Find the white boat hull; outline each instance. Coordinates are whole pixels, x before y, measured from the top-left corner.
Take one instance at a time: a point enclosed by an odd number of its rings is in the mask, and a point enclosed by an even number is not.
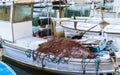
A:
[[[85,66],[85,65],[82,64],[86,64],[85,70],[85,75],[96,75],[96,73],[107,75],[107,73],[112,73],[110,74],[114,73],[114,65],[110,60],[108,57],[107,59],[105,55],[102,59],[101,57],[100,60],[101,60],[99,64],[96,64],[97,59],[98,61],[97,57],[96,59],[87,59],[83,60],[86,62],[84,63],[82,63],[83,59],[69,59],[71,60],[67,63],[54,63],[46,60],[45,63],[44,71],[45,70],[47,70],[60,73],[60,72],[62,73],[76,75],[83,75],[83,66]],[[4,51],[4,56],[11,59],[16,60],[18,62],[33,66],[37,68],[42,69],[42,64],[40,60],[36,61],[34,61],[32,57],[30,58],[29,59],[25,53],[25,50],[21,50],[21,49],[14,48],[4,45],[3,44],[4,49],[3,47]],[[97,67],[98,65],[99,67],[99,68]]]

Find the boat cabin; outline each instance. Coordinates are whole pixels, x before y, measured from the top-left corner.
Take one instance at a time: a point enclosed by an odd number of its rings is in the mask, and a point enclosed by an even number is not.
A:
[[[0,0],[0,38],[1,38],[8,41],[13,42],[18,39],[30,36],[32,36],[32,18],[33,8],[33,4],[34,0]]]

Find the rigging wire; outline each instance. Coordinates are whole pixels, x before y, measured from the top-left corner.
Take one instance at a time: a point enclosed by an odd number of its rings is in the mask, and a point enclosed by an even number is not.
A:
[[[90,58],[88,62],[85,62],[86,59],[86,57],[83,57],[81,63],[82,64],[82,69],[83,69],[83,75],[85,75],[86,74],[86,66],[88,65],[88,63],[90,63],[91,59]],[[86,63],[86,64],[85,64]]]

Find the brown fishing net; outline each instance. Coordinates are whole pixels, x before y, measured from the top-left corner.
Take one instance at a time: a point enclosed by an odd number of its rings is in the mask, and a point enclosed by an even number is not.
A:
[[[39,49],[38,47],[36,51],[37,53],[41,52],[40,53],[50,54],[51,53],[56,56],[58,55],[62,55],[63,57],[76,58],[84,58],[85,57],[90,58],[94,58],[98,55],[92,54],[91,54],[89,49],[83,46],[81,43],[74,40],[70,38],[54,38],[54,39],[47,42],[39,45]]]

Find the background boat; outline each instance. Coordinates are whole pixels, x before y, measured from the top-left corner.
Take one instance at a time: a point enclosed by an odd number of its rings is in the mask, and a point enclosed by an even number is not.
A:
[[[1,61],[0,62],[0,75],[17,75],[13,69],[5,63]]]

